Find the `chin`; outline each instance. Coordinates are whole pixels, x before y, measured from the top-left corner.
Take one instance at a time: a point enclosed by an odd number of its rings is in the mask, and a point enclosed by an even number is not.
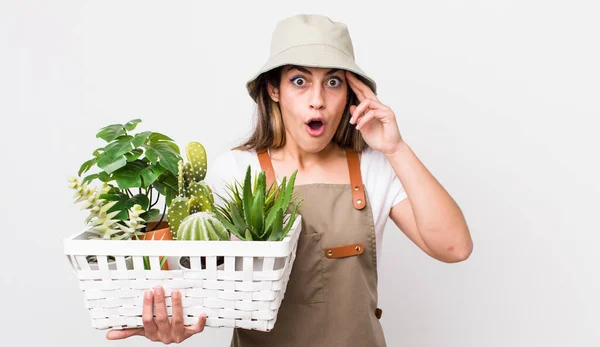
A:
[[[312,154],[318,153],[322,151],[327,148],[327,147],[331,142],[332,138],[324,138],[320,139],[312,139],[303,143],[300,147],[302,150],[308,153],[314,153]]]

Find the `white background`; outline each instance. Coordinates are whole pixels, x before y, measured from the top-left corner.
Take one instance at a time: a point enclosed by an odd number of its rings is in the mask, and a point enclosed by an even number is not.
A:
[[[600,9],[596,1],[501,0],[491,1],[416,1],[304,1],[300,2],[212,1],[1,1],[0,10],[1,217],[3,222],[0,326],[3,346],[152,346],[140,336],[125,342],[106,342],[103,331],[92,330],[79,287],[63,253],[62,239],[79,230],[86,214],[73,204],[66,181],[102,142],[93,136],[104,125],[142,118],[139,129],[160,131],[175,138],[180,145],[196,139],[204,144],[211,160],[243,139],[250,129],[253,105],[243,86],[268,57],[271,32],[279,19],[298,13],[320,13],[349,25],[358,64],[378,82],[380,99],[395,110],[402,136],[460,205],[467,218],[476,245],[470,260],[459,264],[443,264],[421,253],[391,222],[386,229],[380,277],[380,306],[384,310],[382,321],[389,346],[503,347],[508,346],[600,346],[600,265],[598,123],[600,112]],[[189,346],[229,346],[230,329],[209,329],[183,343]]]

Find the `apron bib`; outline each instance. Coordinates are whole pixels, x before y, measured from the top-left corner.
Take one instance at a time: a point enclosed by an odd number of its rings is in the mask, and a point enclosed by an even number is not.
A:
[[[386,345],[382,328],[379,321],[381,310],[377,308],[377,272],[376,241],[372,213],[362,181],[358,153],[346,149],[351,184],[311,184],[295,186],[294,190],[302,200],[298,213],[302,215],[302,228],[298,243],[296,257],[274,328],[269,332],[234,328],[231,347],[261,347],[358,346],[381,347]],[[262,152],[258,155],[262,170],[267,173],[267,187],[276,179],[268,152]]]

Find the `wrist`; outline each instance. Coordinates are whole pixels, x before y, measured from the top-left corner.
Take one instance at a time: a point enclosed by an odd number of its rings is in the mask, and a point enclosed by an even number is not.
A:
[[[393,158],[401,156],[405,153],[406,153],[409,148],[408,144],[406,144],[402,139],[395,147],[388,152],[384,152],[385,157],[389,160],[393,159]]]

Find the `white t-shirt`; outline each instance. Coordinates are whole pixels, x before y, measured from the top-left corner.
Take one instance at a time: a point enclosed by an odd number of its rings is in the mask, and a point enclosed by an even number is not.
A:
[[[390,164],[381,152],[368,148],[362,152],[360,166],[363,183],[368,194],[370,206],[372,210],[376,237],[377,258],[380,259],[383,233],[391,208],[406,198],[406,193]],[[205,181],[214,192],[222,196],[226,196],[226,183],[233,183],[235,178],[242,183],[249,164],[253,174],[261,170],[257,155],[255,151],[230,150],[217,157],[208,167]],[[215,203],[219,203],[219,197],[214,193]]]

